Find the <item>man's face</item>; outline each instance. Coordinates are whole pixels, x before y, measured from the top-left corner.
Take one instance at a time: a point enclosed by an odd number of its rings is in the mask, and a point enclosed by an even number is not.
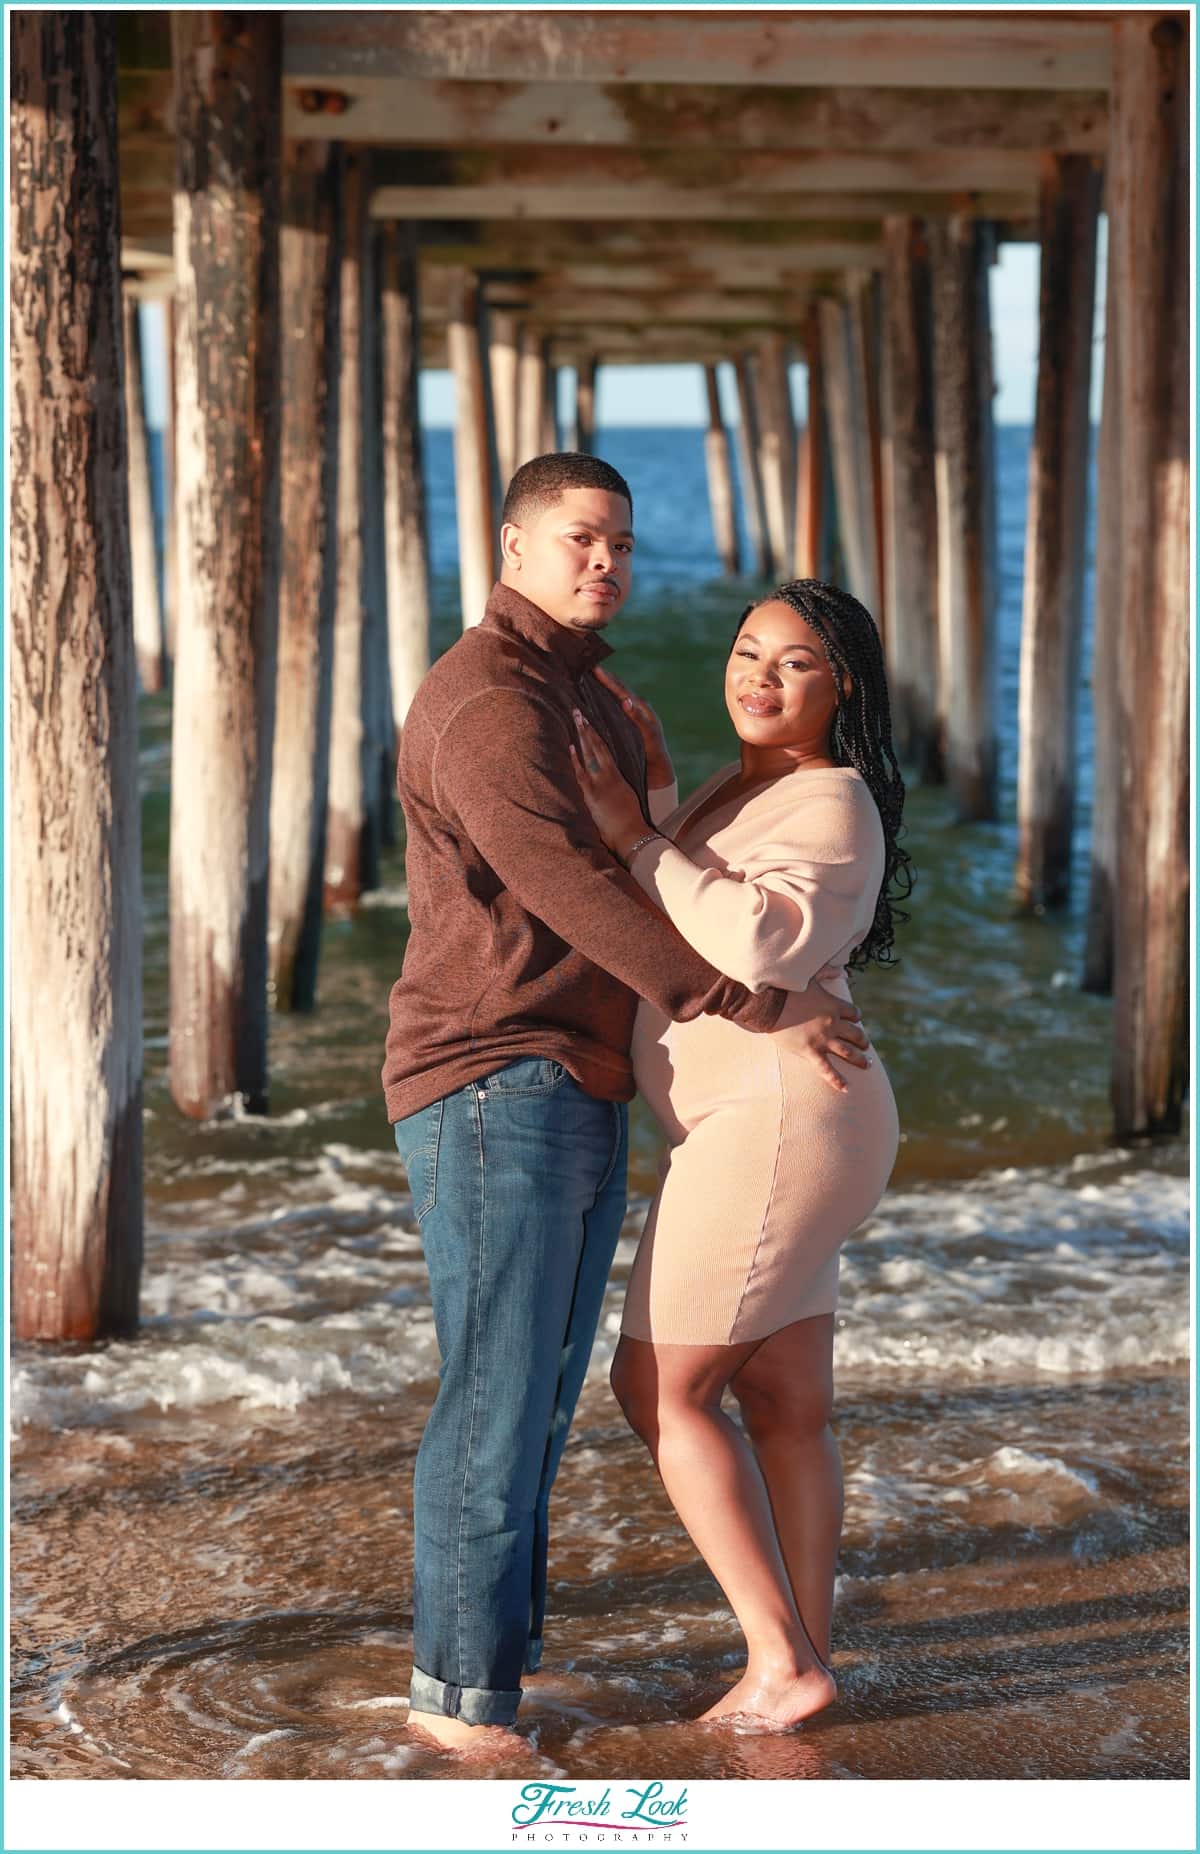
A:
[[[602,630],[625,603],[631,586],[633,541],[631,509],[625,497],[602,489],[577,487],[564,490],[561,502],[544,509],[526,525],[506,523],[501,530],[502,582],[516,589],[564,627],[585,632]]]

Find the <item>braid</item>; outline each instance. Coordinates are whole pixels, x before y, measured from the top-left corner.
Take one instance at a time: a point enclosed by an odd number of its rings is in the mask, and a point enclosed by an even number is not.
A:
[[[831,732],[831,756],[837,764],[855,767],[865,780],[879,812],[885,839],[885,870],[872,927],[849,961],[851,968],[861,968],[873,960],[883,965],[894,964],[894,927],[908,920],[908,914],[893,906],[892,895],[903,901],[911,892],[916,875],[910,857],[900,845],[905,788],[893,745],[890,705],[879,633],[867,609],[846,590],[815,579],[798,579],[786,583],[746,607],[738,624],[738,634],[752,611],[767,602],[781,601],[792,607],[819,636],[833,676],[838,704]],[[843,688],[847,676],[852,684],[848,696]]]

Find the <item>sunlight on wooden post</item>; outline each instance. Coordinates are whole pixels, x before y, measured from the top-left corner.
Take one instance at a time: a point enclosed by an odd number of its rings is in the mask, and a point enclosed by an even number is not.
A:
[[[392,702],[398,740],[413,697],[431,663],[430,602],[425,490],[418,403],[420,339],[419,291],[415,241],[411,227],[389,223],[383,227],[382,252],[383,429],[387,600]]]
[[[19,1338],[85,1341],[135,1328],[142,1247],[142,922],[136,678],[132,617],[123,387],[116,94],[116,19],[106,12],[22,10],[10,22],[10,760],[11,888],[11,1205],[13,1328]]]
[[[177,133],[175,223],[179,608],[174,683],[170,871],[170,1090],[178,1108],[203,1119],[227,1096],[238,1093],[251,1112],[265,1112],[267,1088],[267,969],[269,812],[278,625],[280,372],[279,239],[281,21],[278,14],[181,11],[171,14]]]
[[[517,468],[541,453],[542,447],[547,368],[547,345],[545,339],[536,329],[527,326],[522,330],[519,369]]]
[[[709,422],[705,437],[705,451],[710,507],[716,550],[726,577],[738,574],[740,561],[729,439],[723,423],[716,366],[707,363],[704,368]]]
[[[807,376],[807,420],[798,440],[794,565],[795,576],[803,578],[824,578],[826,574],[825,553],[826,516],[825,499],[825,457],[827,442],[825,391],[821,354],[819,314],[815,303],[806,314],[803,333],[803,347]]]
[[[735,366],[739,411],[737,438],[739,471],[747,526],[758,579],[775,578],[776,566],[768,526],[760,461],[760,437],[755,376],[752,357],[745,351],[736,356]]]
[[[596,432],[596,401],[598,362],[595,354],[581,358],[577,365],[575,439],[577,449],[589,455],[594,452]]]
[[[480,622],[493,584],[494,520],[488,419],[479,331],[479,289],[474,275],[464,270],[454,273],[447,335],[450,370],[454,378],[455,406],[454,447],[461,609],[464,630]]]
[[[1121,578],[1118,687],[1121,782],[1114,937],[1114,1130],[1118,1138],[1179,1132],[1187,1077],[1189,846],[1188,782],[1190,510],[1189,251],[1190,199],[1188,26],[1185,19],[1141,10],[1115,16],[1113,57],[1111,260],[1119,307]]]

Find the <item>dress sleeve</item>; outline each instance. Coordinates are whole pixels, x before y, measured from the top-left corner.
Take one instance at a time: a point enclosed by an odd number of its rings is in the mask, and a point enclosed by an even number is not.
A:
[[[883,836],[877,812],[865,784],[841,781],[763,809],[760,841],[741,858],[737,874],[699,866],[667,839],[655,839],[634,856],[630,873],[696,951],[754,990],[770,986],[803,991],[834,956],[842,953],[869,928],[883,874]]]
[[[435,797],[444,816],[456,821],[517,902],[565,942],[675,1020],[687,1020],[701,1014],[718,1014],[759,1033],[773,1029],[784,1004],[782,988],[760,997],[759,989],[727,977],[687,946],[681,936],[648,904],[640,888],[604,847],[574,782],[563,778],[569,738],[562,720],[541,702],[507,689],[491,689],[462,705],[441,736],[434,760]]]

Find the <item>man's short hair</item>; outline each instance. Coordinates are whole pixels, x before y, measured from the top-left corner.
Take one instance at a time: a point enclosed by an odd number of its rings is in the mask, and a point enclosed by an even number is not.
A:
[[[555,452],[535,457],[520,467],[511,479],[504,502],[501,521],[527,525],[545,510],[560,503],[566,490],[576,488],[595,488],[624,497],[629,505],[632,519],[633,500],[627,482],[613,467],[600,459],[582,452]]]

